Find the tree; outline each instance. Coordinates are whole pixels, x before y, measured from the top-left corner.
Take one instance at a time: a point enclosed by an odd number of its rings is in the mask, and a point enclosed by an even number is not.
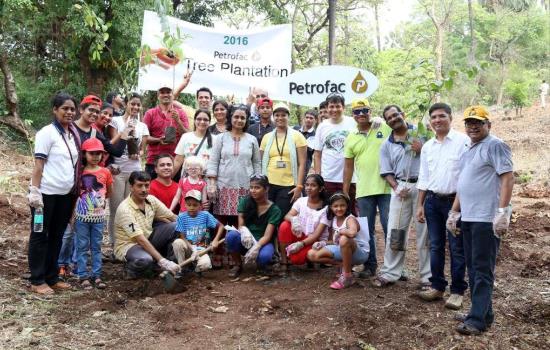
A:
[[[372,7],[374,11],[374,15],[376,30],[376,37],[377,49],[379,53],[381,50],[381,36],[380,32],[379,15],[379,11],[380,7],[384,4],[385,0],[367,0],[367,3]]]

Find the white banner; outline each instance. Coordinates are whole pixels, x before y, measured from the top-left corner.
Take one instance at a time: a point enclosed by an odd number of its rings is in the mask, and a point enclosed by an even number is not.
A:
[[[138,90],[156,90],[163,85],[176,87],[181,83],[188,68],[194,70],[191,81],[184,91],[194,94],[197,89],[204,86],[209,87],[217,96],[233,95],[241,97],[247,97],[251,86],[261,87],[269,91],[275,90],[279,80],[291,74],[291,54],[292,36],[291,25],[281,25],[249,30],[221,30],[200,26],[171,17],[167,17],[171,34],[175,34],[177,27],[184,38],[182,47],[184,59],[179,62],[168,55],[162,41],[163,35],[159,16],[155,12],[145,11],[141,44],[149,46],[154,57],[151,61],[142,60],[139,72]]]

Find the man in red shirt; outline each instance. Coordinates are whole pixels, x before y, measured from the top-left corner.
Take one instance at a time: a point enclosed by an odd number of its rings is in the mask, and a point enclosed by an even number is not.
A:
[[[173,157],[169,154],[165,153],[160,155],[155,159],[154,168],[157,175],[157,178],[151,181],[149,193],[157,198],[165,205],[169,208],[176,194],[178,187],[178,183],[172,180],[173,172]]]
[[[143,121],[148,127],[150,135],[147,140],[147,158],[145,170],[150,174],[153,179],[157,176],[155,169],[154,163],[157,156],[162,153],[167,153],[173,156],[177,144],[182,134],[189,131],[189,123],[188,118],[183,110],[174,105],[173,100],[172,89],[167,86],[161,86],[158,91],[159,106],[148,110],[145,114]],[[175,139],[169,136],[175,130]],[[169,126],[168,135],[166,133]]]

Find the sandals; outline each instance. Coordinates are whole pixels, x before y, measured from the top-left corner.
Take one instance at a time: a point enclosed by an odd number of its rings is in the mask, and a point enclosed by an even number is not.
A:
[[[232,278],[236,278],[237,277],[241,274],[242,270],[243,270],[242,265],[234,265],[230,270],[228,274],[228,277]]]
[[[105,289],[107,287],[105,283],[99,278],[96,278],[93,283],[97,289]]]
[[[34,293],[42,295],[50,295],[54,294],[54,290],[49,286],[46,284],[44,283],[40,285],[31,285],[31,291]]]
[[[374,287],[381,288],[387,287],[393,284],[395,282],[389,281],[380,276],[377,276],[373,281],[372,283]]]
[[[330,286],[330,288],[336,290],[340,290],[348,287],[352,285],[353,283],[353,276],[345,277],[343,273],[339,276],[338,280],[334,281]]]
[[[84,279],[79,281],[80,288],[84,290],[89,290],[93,289],[92,283],[87,279]]]

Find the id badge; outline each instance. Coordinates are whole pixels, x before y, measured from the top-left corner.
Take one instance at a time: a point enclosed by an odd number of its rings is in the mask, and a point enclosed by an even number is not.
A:
[[[286,168],[286,162],[284,161],[277,161],[276,167],[279,168]]]

